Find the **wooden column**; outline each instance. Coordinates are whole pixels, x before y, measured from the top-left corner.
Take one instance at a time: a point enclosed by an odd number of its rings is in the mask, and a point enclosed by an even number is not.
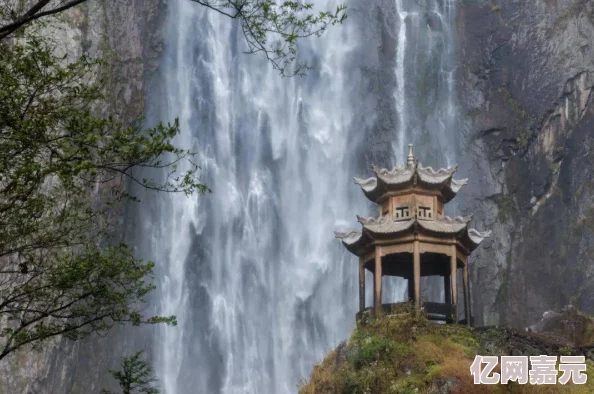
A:
[[[444,275],[444,296],[445,294],[444,300],[445,304],[451,304],[452,302],[451,282],[451,276],[449,273]]]
[[[382,294],[382,278],[381,247],[376,245],[375,250],[375,261],[374,284],[374,312],[376,317],[379,316],[381,310]]]
[[[365,260],[361,257],[360,256],[359,263],[359,311],[363,311],[365,307],[365,270],[364,266]]]
[[[471,309],[469,285],[468,274],[468,270],[467,261],[464,265],[463,270],[463,274],[464,300],[465,314],[467,325],[471,326]]]
[[[413,244],[413,253],[414,275],[414,292],[415,310],[419,313],[421,308],[420,289],[420,275],[421,269],[420,264],[420,254],[419,241],[415,240]]]
[[[457,268],[456,249],[456,245],[451,245],[450,265],[451,270],[450,275],[451,277],[452,303],[455,315],[454,316],[454,323],[457,323],[457,297],[458,293],[457,288]]]

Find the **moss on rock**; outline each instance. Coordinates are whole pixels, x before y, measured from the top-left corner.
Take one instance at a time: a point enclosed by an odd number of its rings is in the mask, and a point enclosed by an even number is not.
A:
[[[509,351],[510,336],[526,342],[523,350],[540,352],[542,348],[553,351],[553,345],[543,342],[542,338],[529,334],[515,333],[511,330],[494,327],[475,329],[464,326],[432,324],[424,317],[415,317],[414,313],[407,312],[368,320],[354,331],[349,339],[328,355],[322,363],[314,368],[309,381],[300,387],[300,394],[327,394],[400,393],[530,393],[560,392],[569,393],[594,393],[594,364],[588,360],[588,381],[586,385],[549,386],[523,385],[475,385],[469,370],[475,355],[506,355]],[[556,347],[554,352],[561,354],[575,354],[575,348]]]

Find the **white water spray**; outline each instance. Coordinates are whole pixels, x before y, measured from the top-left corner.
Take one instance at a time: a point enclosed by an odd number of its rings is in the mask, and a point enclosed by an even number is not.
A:
[[[306,78],[283,79],[260,57],[243,55],[243,36],[233,21],[186,0],[171,2],[162,72],[164,94],[149,102],[161,119],[180,118],[181,134],[176,144],[197,151],[204,181],[214,193],[201,197],[161,196],[155,202],[157,215],[151,211],[144,230],[153,240],[146,255],[159,262],[159,315],[177,315],[178,327],[161,327],[156,336],[155,367],[165,393],[295,393],[299,380],[306,378],[315,362],[351,332],[356,305],[356,267],[332,235],[339,223],[352,222],[357,208],[347,199],[357,192],[351,180],[355,148],[349,131],[353,115],[349,87],[343,68],[349,53],[357,44],[357,37],[349,26],[333,29],[322,38],[303,42],[302,53],[316,55],[318,67]],[[336,8],[336,2],[319,0],[319,9]],[[358,211],[365,212],[363,199]]]
[[[395,74],[396,74],[396,89],[395,93],[396,111],[398,118],[397,143],[393,149],[395,153],[402,163],[406,155],[406,147],[410,137],[408,131],[406,120],[406,104],[405,73],[405,63],[406,46],[407,42],[406,37],[407,26],[406,21],[408,14],[403,8],[402,0],[396,0],[396,9],[399,19],[398,43],[397,46]]]
[[[144,217],[145,255],[159,264],[158,314],[178,316],[178,327],[159,327],[154,339],[155,369],[166,394],[208,393],[295,393],[300,379],[307,379],[313,365],[352,331],[357,304],[357,263],[333,237],[333,230],[355,226],[354,213],[367,214],[366,200],[352,183],[361,136],[353,124],[358,116],[358,89],[349,69],[356,48],[367,44],[359,42],[361,26],[353,22],[329,30],[321,38],[302,42],[301,50],[316,66],[307,78],[281,79],[261,57],[243,55],[244,42],[239,28],[228,19],[186,0],[171,0],[161,70],[163,87],[154,93],[148,103],[152,115],[158,119],[180,118],[181,134],[175,143],[198,153],[204,181],[214,192],[201,197],[159,196]],[[408,70],[445,55],[442,48],[429,45],[433,33],[420,23],[422,12],[430,12],[397,0],[398,30],[394,94],[399,121],[393,152],[404,159],[405,145],[422,137],[420,131],[430,123],[430,136],[436,135],[438,121],[430,122],[423,118],[413,97],[419,96],[418,85]],[[447,96],[441,86],[432,86],[437,104],[432,118],[448,124],[443,115]],[[317,0],[314,5],[320,9],[334,9],[335,0]],[[407,25],[415,31],[407,36]]]

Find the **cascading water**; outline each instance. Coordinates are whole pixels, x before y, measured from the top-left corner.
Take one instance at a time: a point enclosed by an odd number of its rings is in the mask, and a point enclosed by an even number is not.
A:
[[[455,164],[457,147],[455,131],[459,121],[456,105],[454,74],[456,69],[455,46],[453,30],[456,8],[456,0],[396,0],[397,25],[396,74],[396,88],[394,93],[395,107],[398,119],[398,128],[393,147],[399,163],[403,164],[406,159],[406,150],[409,143],[415,143],[415,150],[425,163],[449,166]]]
[[[196,151],[203,180],[214,193],[199,197],[160,195],[143,215],[143,226],[138,230],[144,256],[157,262],[160,281],[155,304],[159,315],[176,314],[179,326],[159,328],[154,335],[155,368],[165,394],[206,393],[296,393],[299,380],[306,379],[316,361],[351,333],[357,305],[357,266],[332,235],[334,230],[355,226],[353,213],[369,214],[369,207],[349,177],[360,171],[356,164],[363,145],[358,109],[362,86],[369,85],[364,72],[355,78],[349,65],[365,43],[359,41],[364,24],[356,22],[358,2],[352,1],[348,24],[328,30],[322,38],[302,42],[301,54],[315,67],[306,78],[281,79],[262,58],[242,54],[244,43],[238,26],[225,17],[185,0],[170,1],[160,85],[148,101],[149,115],[155,119],[180,118],[181,136],[175,141],[179,146]],[[454,0],[430,1],[426,4],[397,0],[394,34],[398,34],[396,53],[396,83],[383,88],[392,90],[399,122],[392,147],[397,162],[403,163],[405,144],[413,142],[431,156],[445,148],[448,163],[454,150],[445,134],[455,115],[453,87],[444,76],[453,73],[449,32]],[[335,9],[336,1],[318,0],[314,5],[320,9]],[[406,291],[396,288],[393,296],[401,298]],[[416,73],[421,65],[428,75]],[[418,107],[431,104],[431,112]]]
[[[394,94],[396,106],[396,114],[398,117],[398,125],[397,138],[395,139],[394,152],[400,159],[403,165],[403,160],[406,156],[405,148],[409,142],[407,141],[410,137],[407,127],[406,119],[407,113],[405,106],[407,101],[405,85],[405,69],[404,64],[407,42],[407,18],[410,14],[403,8],[403,0],[396,0],[396,10],[398,17],[399,26],[398,31],[398,42],[396,50],[396,65],[395,69],[396,79],[396,89]],[[419,14],[415,13],[411,15],[416,18]]]
[[[398,121],[393,146],[397,164],[403,165],[406,159],[407,144],[414,143],[417,156],[421,158],[424,165],[449,166],[455,164],[457,147],[456,131],[459,124],[458,113],[455,103],[455,91],[454,80],[455,66],[453,26],[455,15],[455,0],[427,0],[423,1],[395,0],[397,20],[397,40],[395,73],[396,85],[394,92],[395,109]],[[423,297],[430,301],[444,301],[443,281],[437,277],[422,278],[422,288],[433,290],[424,292]],[[392,286],[386,286],[393,299],[399,296],[403,299],[406,288],[406,281],[391,278]]]
[[[179,327],[162,327],[155,335],[155,368],[165,393],[295,393],[299,380],[307,377],[315,361],[352,330],[356,301],[354,269],[332,234],[343,219],[351,215],[353,207],[347,200],[354,192],[351,180],[354,147],[349,146],[349,126],[353,112],[349,102],[349,89],[341,69],[356,39],[348,26],[331,31],[322,39],[305,42],[301,52],[317,67],[307,78],[282,79],[262,58],[242,54],[243,39],[236,25],[229,19],[185,0],[170,3],[164,58],[162,64],[163,94],[149,101],[153,117],[164,119],[179,117],[182,132],[176,144],[196,151],[203,180],[213,191],[204,197],[162,196],[155,203],[155,208],[143,229],[154,240],[145,250],[145,255],[159,262],[158,312],[163,315],[176,314]],[[321,1],[318,7],[335,8],[337,3]]]

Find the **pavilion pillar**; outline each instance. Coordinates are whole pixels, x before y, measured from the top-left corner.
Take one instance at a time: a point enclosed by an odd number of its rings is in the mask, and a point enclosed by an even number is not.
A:
[[[375,250],[375,259],[374,282],[374,312],[376,317],[380,315],[381,310],[382,294],[382,276],[381,247],[376,245]]]
[[[414,296],[415,310],[419,313],[421,309],[420,288],[420,274],[421,270],[420,263],[420,254],[419,241],[415,240],[413,244],[413,258],[414,270]]]
[[[452,298],[451,285],[450,280],[451,282],[451,276],[448,272],[446,275],[445,273],[443,277],[444,279],[444,296],[445,294],[444,300],[445,304],[449,304],[448,305],[452,303]]]
[[[450,266],[451,270],[450,274],[451,280],[451,285],[452,301],[454,317],[454,323],[457,323],[458,319],[457,314],[457,298],[458,294],[457,287],[457,269],[456,248],[456,244],[451,245]]]
[[[360,257],[359,262],[359,311],[363,311],[365,307],[365,269],[364,264],[365,262],[363,257]]]
[[[408,301],[411,302],[414,300],[414,280],[413,278],[409,278],[408,280],[407,278],[408,290]]]
[[[468,266],[466,261],[463,268],[463,274],[464,300],[465,314],[467,325],[470,326],[471,324],[471,310],[469,285],[468,272]]]

